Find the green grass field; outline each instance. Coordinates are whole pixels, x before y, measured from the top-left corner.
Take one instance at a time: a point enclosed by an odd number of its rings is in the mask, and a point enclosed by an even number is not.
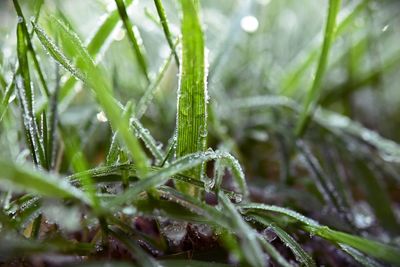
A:
[[[322,1],[258,0],[215,1],[207,0],[68,0],[8,0],[0,2],[0,266],[257,266],[400,266],[400,2],[393,0],[326,0]]]

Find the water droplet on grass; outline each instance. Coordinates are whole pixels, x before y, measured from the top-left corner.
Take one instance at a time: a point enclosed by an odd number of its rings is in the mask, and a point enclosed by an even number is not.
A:
[[[108,120],[104,112],[102,111],[96,114],[96,116],[97,120],[101,122],[107,122]]]
[[[113,38],[116,41],[120,41],[124,39],[125,35],[125,30],[121,28],[120,28],[114,33]]]
[[[127,207],[123,208],[122,212],[127,215],[131,215],[135,214],[137,210],[132,206]]]
[[[264,236],[266,240],[270,242],[274,241],[277,237],[276,233],[273,231],[271,227],[268,227],[262,231],[262,235]]]
[[[240,22],[241,27],[245,32],[252,33],[256,31],[257,31],[258,27],[259,27],[259,23],[256,17],[249,15],[244,17],[243,17]]]

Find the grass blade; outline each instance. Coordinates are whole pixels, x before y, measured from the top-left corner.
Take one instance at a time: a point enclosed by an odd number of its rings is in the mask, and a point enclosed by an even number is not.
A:
[[[119,20],[119,15],[117,9],[108,15],[107,16],[103,23],[102,22],[93,35],[93,36],[88,39],[86,47],[89,53],[93,58],[98,59],[102,53],[101,52],[106,50],[108,46],[111,41],[111,37],[113,32],[117,27]],[[66,101],[66,97],[71,94],[70,93],[77,81],[73,77],[69,77],[60,89],[60,101]],[[133,0],[127,0],[126,5],[127,7],[132,4]],[[62,104],[66,105],[65,102]]]
[[[139,172],[139,176],[143,177],[147,171],[149,162],[139,143],[130,130],[128,126],[128,119],[123,116],[121,108],[115,99],[112,94],[111,86],[105,76],[102,69],[98,66],[97,67],[87,51],[83,46],[76,34],[70,31],[67,27],[57,20],[54,20],[54,24],[60,32],[60,37],[62,41],[68,44],[77,55],[80,55],[80,63],[75,67],[71,65],[65,55],[61,53],[61,52],[39,26],[35,25],[35,30],[44,47],[50,52],[54,59],[73,73],[84,73],[84,76],[78,74],[93,90],[99,103],[105,112],[112,126],[112,128],[119,131],[121,136],[137,164]]]
[[[166,38],[169,46],[174,57],[177,66],[179,67],[180,64],[178,55],[177,54],[174,43],[173,42],[172,35],[169,28],[168,22],[164,8],[161,0],[154,0],[154,4],[155,4],[160,21],[161,24]]]
[[[136,36],[135,34],[133,26],[129,18],[127,13],[125,4],[124,4],[123,0],[115,0],[116,6],[117,4],[118,11],[127,33],[128,38],[132,45],[141,70],[147,81],[148,82],[150,82],[150,77],[149,79],[147,65],[144,55],[144,47],[139,44],[138,40],[140,40],[140,36]],[[138,30],[137,32],[136,34],[138,34]]]
[[[166,72],[171,61],[173,54],[171,53],[167,59],[165,61],[161,67],[156,77],[149,85],[145,91],[144,95],[141,97],[137,105],[136,110],[136,117],[139,119],[144,115],[150,102],[152,99],[155,92],[158,88],[160,83]]]
[[[36,171],[26,167],[15,165],[1,159],[0,162],[0,168],[2,172],[0,176],[0,180],[7,186],[11,186],[29,192],[43,196],[49,197],[53,197],[58,199],[63,198],[75,198],[86,204],[91,204],[89,200],[82,191],[74,187],[64,180],[44,172]]]
[[[264,226],[267,226],[271,228],[277,235],[291,250],[296,257],[296,259],[300,262],[305,266],[309,267],[312,266],[316,266],[316,265],[311,256],[306,252],[303,249],[297,242],[297,241],[281,228],[274,224],[270,222],[264,218],[260,216],[253,216],[255,217],[257,221],[261,222]]]
[[[400,252],[399,248],[388,245],[364,238],[331,229],[329,227],[320,225],[319,223],[296,212],[285,208],[262,204],[256,204],[253,203],[247,204],[240,205],[241,210],[246,213],[249,212],[254,212],[261,211],[272,212],[288,216],[296,221],[303,223],[302,228],[312,235],[317,235],[338,244],[345,244],[354,248],[371,256],[396,265],[400,264],[400,260],[398,256]]]
[[[118,206],[133,200],[138,197],[138,194],[143,191],[145,191],[152,187],[156,187],[163,184],[172,176],[176,174],[183,173],[188,170],[192,169],[193,167],[200,166],[204,163],[211,160],[229,158],[228,154],[223,152],[215,151],[208,151],[204,152],[200,152],[187,155],[178,159],[166,167],[158,170],[150,174],[147,178],[143,180],[138,182],[134,187],[128,189],[121,195],[116,196],[110,204],[110,207]],[[246,195],[249,193],[246,191],[241,191],[242,194]]]
[[[176,154],[177,158],[200,151],[204,151],[206,147],[207,129],[207,104],[208,100],[206,83],[207,67],[202,29],[196,9],[192,1],[181,0],[181,4],[183,12],[182,26],[182,63],[180,67],[177,116],[177,143]],[[193,195],[197,194],[194,189],[189,186],[177,183],[177,187],[182,191]],[[191,175],[201,179],[204,166],[199,166],[191,171]]]
[[[311,87],[307,94],[303,110],[301,114],[298,122],[296,126],[296,136],[302,136],[308,125],[310,117],[314,111],[318,101],[320,93],[321,85],[328,61],[329,51],[331,47],[334,37],[335,33],[336,21],[336,17],[338,13],[340,8],[341,2],[340,0],[329,0],[328,18],[326,24],[322,49],[314,79]]]
[[[50,93],[43,73],[38,60],[37,55],[34,48],[32,44],[31,38],[32,34],[29,33],[27,27],[25,18],[22,12],[22,10],[19,4],[18,0],[13,0],[13,3],[18,17],[22,19],[21,25],[22,27],[22,31],[23,31],[26,38],[27,48],[31,54],[32,55],[33,63],[38,75],[41,84],[43,89],[44,95],[45,97],[49,97]],[[37,21],[39,17],[40,11],[42,4],[42,2],[37,3],[37,4],[34,21]]]
[[[163,155],[161,148],[150,133],[148,129],[144,128],[144,126],[135,117],[131,117],[130,121],[138,138],[140,138],[143,142],[148,150],[149,150],[156,160],[156,165],[157,165],[162,162],[164,158]]]
[[[226,215],[231,218],[230,222],[232,230],[238,235],[241,241],[241,247],[248,263],[252,266],[265,266],[265,261],[264,254],[258,241],[257,236],[254,230],[245,222],[237,211],[235,207],[225,195],[221,194],[219,196],[219,201],[221,205],[225,211]]]
[[[23,29],[24,22],[22,20],[17,26],[17,47],[19,67],[19,71],[21,75],[17,77],[16,86],[17,84],[18,94],[22,111],[25,129],[27,136],[27,140],[30,147],[34,162],[39,166],[46,167],[43,145],[40,141],[39,133],[34,111],[34,93],[32,89],[27,53],[28,49],[26,41],[29,37],[25,35],[25,31]]]

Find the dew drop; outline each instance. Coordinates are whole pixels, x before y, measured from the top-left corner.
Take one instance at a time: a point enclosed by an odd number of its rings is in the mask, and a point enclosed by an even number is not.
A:
[[[270,242],[274,241],[277,237],[276,233],[273,231],[271,227],[269,227],[265,228],[262,232],[263,237],[264,236],[266,240]]]
[[[252,33],[256,31],[257,31],[258,27],[259,27],[259,23],[256,17],[250,15],[242,18],[240,22],[241,27],[245,32]]]
[[[137,210],[135,210],[137,209],[131,206],[123,208],[122,212],[127,215],[131,215],[135,214]]]
[[[96,116],[97,120],[101,122],[107,122],[108,120],[104,112],[102,111],[96,114]]]
[[[120,41],[124,39],[125,35],[125,30],[121,28],[119,28],[115,33],[113,36],[113,39],[116,41]]]

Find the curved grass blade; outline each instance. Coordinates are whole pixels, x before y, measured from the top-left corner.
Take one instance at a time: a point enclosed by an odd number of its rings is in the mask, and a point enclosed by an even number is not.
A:
[[[93,35],[88,40],[86,46],[89,53],[93,58],[97,59],[101,56],[102,52],[106,50],[108,46],[111,42],[112,36],[113,31],[117,28],[119,20],[119,15],[117,9],[108,14],[103,22],[99,26]],[[69,77],[60,89],[60,101],[64,102],[62,106],[67,105],[66,101],[72,90],[76,84],[77,80],[73,77]],[[126,0],[126,5],[127,7],[132,4],[133,0]]]
[[[35,30],[44,47],[48,50],[55,60],[61,64],[67,66],[72,73],[83,73],[84,80],[93,90],[99,103],[105,112],[107,117],[112,125],[113,129],[118,130],[125,144],[130,151],[137,165],[140,177],[145,176],[149,163],[146,155],[143,151],[138,141],[134,136],[128,126],[128,119],[123,117],[121,108],[113,96],[110,84],[100,67],[96,65],[85,48],[84,48],[77,35],[69,30],[65,25],[57,20],[54,20],[54,24],[60,32],[60,36],[61,40],[67,43],[76,54],[80,55],[79,64],[75,67],[70,64],[68,60],[55,45],[39,26],[35,25]]]
[[[319,108],[312,119],[321,126],[336,135],[340,137],[345,133],[355,137],[365,142],[379,150],[381,158],[385,161],[397,163],[400,162],[400,145],[389,139],[384,138],[376,132],[368,129],[363,126],[358,122],[354,121],[349,118],[338,113]],[[231,105],[232,109],[255,109],[275,107],[283,107],[288,108],[297,113],[301,110],[297,103],[290,98],[282,96],[264,95],[251,97],[239,99],[235,99],[231,101]]]
[[[259,222],[260,222],[265,226],[270,227],[277,235],[290,249],[293,253],[298,261],[308,267],[315,266],[316,266],[315,262],[309,254],[303,250],[303,248],[297,242],[297,241],[281,228],[278,226],[270,222],[264,218],[260,216],[254,215],[253,217]]]
[[[70,60],[69,61],[66,57],[59,49],[55,44],[47,35],[44,31],[44,30],[34,23],[33,24],[36,35],[37,35],[40,41],[46,50],[56,61],[76,78],[84,82],[85,82],[85,78],[84,75],[74,68]]]
[[[152,173],[145,179],[136,183],[134,187],[130,188],[122,194],[115,197],[109,204],[110,207],[118,206],[133,200],[138,197],[139,193],[147,190],[152,187],[156,187],[163,184],[172,176],[181,173],[185,173],[185,171],[189,170],[206,162],[211,160],[229,158],[228,153],[216,151],[217,152],[209,151],[204,152],[200,152],[188,155],[178,159],[172,163],[168,166],[158,170]],[[246,186],[246,191],[241,191],[244,195],[248,194]]]
[[[328,16],[324,35],[324,39],[320,56],[317,68],[313,82],[311,87],[307,94],[303,110],[300,115],[299,121],[296,126],[296,134],[299,138],[303,135],[308,125],[311,116],[318,102],[320,91],[321,85],[328,61],[329,51],[333,41],[336,25],[336,17],[338,13],[340,8],[341,0],[330,0],[329,3]]]
[[[293,265],[288,262],[276,249],[276,248],[264,239],[259,233],[257,236],[259,241],[263,247],[266,252],[277,262],[279,266],[286,267],[292,267]]]
[[[139,36],[136,36],[134,31],[133,30],[133,26],[129,18],[127,13],[125,4],[124,4],[123,0],[115,0],[119,14],[126,30],[128,38],[132,45],[141,70],[147,81],[148,82],[150,82],[150,77],[149,79],[147,65],[144,54],[144,47],[139,44],[138,40],[140,40],[139,32],[135,33]]]
[[[0,175],[0,179],[5,185],[43,196],[58,198],[75,198],[86,204],[92,204],[82,191],[74,187],[64,180],[61,179],[49,174],[29,168],[12,164],[12,163],[0,159],[0,168],[2,171]]]
[[[400,255],[400,248],[395,247],[371,240],[331,229],[329,227],[320,225],[319,223],[300,214],[292,210],[280,207],[261,204],[252,204],[246,204],[240,205],[240,208],[244,213],[262,211],[273,212],[287,216],[303,224],[301,227],[312,235],[317,235],[333,242],[338,245],[343,244],[350,246],[373,257],[377,258],[396,265],[400,264],[400,258],[397,256]]]
[[[135,256],[137,261],[140,262],[140,266],[147,267],[163,267],[156,260],[146,253],[143,250],[140,246],[134,243],[127,235],[127,234],[117,229],[113,230],[109,229],[110,233],[117,239],[121,241],[129,250],[133,252]]]
[[[181,4],[183,13],[182,26],[182,62],[180,66],[179,84],[177,106],[177,141],[176,154],[177,158],[200,151],[204,151],[206,147],[207,129],[207,103],[208,101],[206,81],[207,75],[207,63],[205,57],[205,50],[202,29],[197,11],[192,1],[181,0]],[[196,190],[187,185],[177,183],[176,185],[179,190],[193,195],[197,194]],[[199,179],[203,176],[204,166],[198,166],[189,172]]]
[[[241,243],[241,247],[248,263],[252,266],[264,266],[266,260],[264,254],[258,241],[256,233],[242,218],[238,212],[235,207],[225,195],[219,193],[219,202],[226,214],[230,219],[231,228],[239,237]]]
[[[372,259],[363,254],[349,246],[343,244],[339,244],[341,249],[351,256],[358,262],[362,265],[366,267],[383,267],[383,265]]]

